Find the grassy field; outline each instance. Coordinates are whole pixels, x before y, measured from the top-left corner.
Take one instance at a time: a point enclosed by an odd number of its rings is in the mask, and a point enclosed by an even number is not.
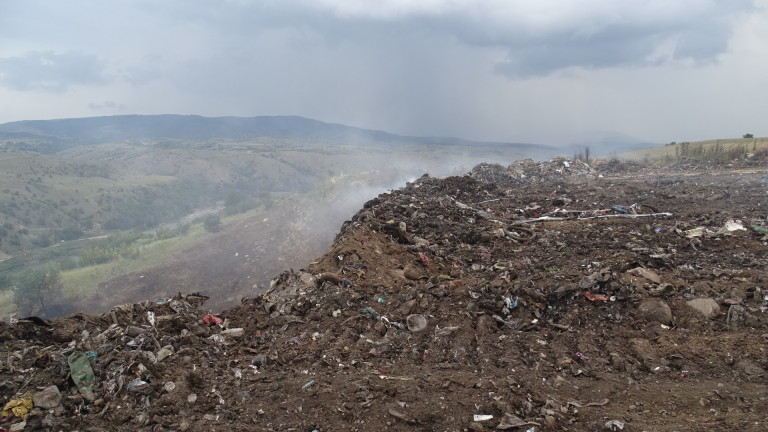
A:
[[[198,246],[202,247],[215,233],[207,232],[201,223],[195,223],[190,228],[188,232],[182,235],[163,240],[141,239],[134,246],[139,252],[130,258],[121,257],[106,263],[69,270],[61,272],[63,287],[63,297],[72,299],[87,297],[93,295],[100,284],[116,277],[159,264],[177,252]],[[263,211],[263,209],[256,209],[243,213],[221,218],[221,224],[225,225],[256,214]]]
[[[0,250],[12,256],[22,251],[30,251],[81,236],[82,231],[99,231],[104,222],[111,220],[125,207],[127,198],[136,201],[140,192],[147,188],[164,187],[174,181],[175,177],[126,171],[108,163],[75,160],[49,155],[18,151],[0,152]]]
[[[668,163],[674,163],[685,157],[703,160],[726,160],[768,149],[768,138],[736,138],[732,139],[721,139],[691,142],[671,143],[666,145],[617,154],[615,157],[625,160],[641,160]]]

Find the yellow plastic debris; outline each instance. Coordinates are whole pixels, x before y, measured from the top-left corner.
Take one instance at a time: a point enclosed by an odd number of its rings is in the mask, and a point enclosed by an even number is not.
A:
[[[24,396],[17,398],[11,399],[5,406],[2,411],[2,416],[6,417],[12,413],[16,416],[23,419],[25,415],[29,412],[33,406],[32,397],[28,391]]]

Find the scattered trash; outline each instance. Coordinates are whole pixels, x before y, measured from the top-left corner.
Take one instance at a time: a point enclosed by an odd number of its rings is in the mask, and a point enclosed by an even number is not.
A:
[[[88,358],[83,351],[74,351],[67,359],[70,370],[70,375],[78,390],[84,397],[90,401],[94,400],[93,390],[94,382],[94,374]]]
[[[154,327],[156,323],[156,318],[155,313],[151,311],[147,311],[147,319],[149,323],[152,327]]]
[[[22,419],[25,417],[28,412],[32,409],[33,405],[32,397],[28,391],[24,396],[14,398],[9,401],[4,407],[2,411],[2,417],[7,417],[13,415]]]
[[[427,320],[423,315],[419,314],[412,314],[407,317],[406,321],[408,329],[412,332],[419,332],[423,330],[427,327]]]
[[[752,228],[754,231],[765,234],[768,234],[768,228],[763,227],[761,226],[753,225]]]
[[[202,320],[204,324],[211,325],[218,325],[222,323],[222,319],[210,314],[204,316]]]
[[[371,320],[377,320],[379,319],[379,315],[374,309],[370,307],[367,307],[362,309],[358,312],[362,315],[367,315],[369,316]]]
[[[607,422],[606,422],[604,426],[606,430],[613,431],[620,431],[624,429],[624,422],[617,420],[612,420]]]
[[[600,294],[592,293],[589,291],[585,291],[584,296],[590,301],[608,301],[610,297]]]
[[[221,334],[234,337],[239,337],[243,336],[244,332],[244,328],[230,328],[225,330],[224,330],[219,334]]]
[[[704,227],[698,227],[683,232],[684,236],[690,238],[700,237],[703,236],[706,232],[706,228]]]
[[[142,393],[146,393],[150,388],[149,384],[145,381],[139,378],[135,378],[127,385],[126,389],[130,392]]]
[[[731,219],[726,222],[720,230],[718,230],[718,234],[730,233],[737,231],[746,231],[747,229],[741,221],[733,220],[735,219]]]
[[[547,430],[605,430],[647,430],[658,428],[660,412],[667,430],[690,429],[687,416],[663,414],[668,400],[654,396],[692,380],[709,388],[703,411],[731,406],[746,425],[763,420],[755,404],[763,395],[752,385],[765,377],[762,348],[768,335],[768,306],[763,233],[749,227],[765,225],[764,193],[739,175],[723,187],[729,199],[710,199],[711,177],[684,177],[686,200],[673,199],[679,192],[665,173],[630,181],[577,162],[529,162],[497,167],[500,181],[490,185],[466,176],[418,179],[410,188],[382,194],[344,224],[330,251],[305,269],[285,272],[265,291],[218,315],[202,307],[196,296],[180,296],[120,306],[105,314],[50,319],[48,328],[28,319],[0,323],[0,393],[5,404],[29,391],[33,402],[24,430],[210,430],[287,429],[303,430],[399,429],[540,431]],[[609,400],[573,401],[575,385],[582,394],[612,394],[616,381],[645,390],[602,407]],[[90,382],[68,377],[70,359],[90,364]],[[753,235],[738,229],[718,234],[728,216],[737,215]],[[631,197],[645,203],[624,214],[609,207]],[[636,172],[636,165],[616,161],[615,172]],[[646,203],[675,210],[674,218],[666,218]],[[632,423],[614,420],[610,416],[630,411]],[[700,237],[686,238],[684,230],[702,226]],[[536,218],[537,223],[520,229],[523,220]],[[276,244],[252,246],[282,248],[278,234]],[[93,401],[80,395],[90,387]],[[395,232],[382,229],[390,219]]]

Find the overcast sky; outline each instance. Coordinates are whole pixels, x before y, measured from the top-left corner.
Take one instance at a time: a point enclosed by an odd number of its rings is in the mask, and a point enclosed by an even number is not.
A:
[[[472,139],[545,143],[577,141],[595,131],[614,131],[659,143],[768,133],[768,0],[218,0],[108,0],[0,0],[0,123],[19,120],[111,115],[172,113],[211,116],[298,115],[320,120],[413,135],[455,136]]]

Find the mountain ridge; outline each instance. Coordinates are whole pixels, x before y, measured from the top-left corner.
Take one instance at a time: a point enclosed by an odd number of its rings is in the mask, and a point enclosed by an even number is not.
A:
[[[268,137],[288,139],[333,141],[345,143],[354,142],[380,142],[392,144],[453,145],[469,146],[480,145],[512,146],[522,148],[552,150],[556,147],[539,144],[467,140],[453,137],[412,136],[395,134],[379,130],[367,129],[335,123],[329,123],[304,117],[291,115],[240,117],[232,116],[212,117],[172,114],[148,115],[131,114],[110,116],[38,120],[24,120],[0,124],[0,139],[34,138],[68,140],[91,143],[135,139],[160,139],[203,140],[220,138],[245,139]]]

